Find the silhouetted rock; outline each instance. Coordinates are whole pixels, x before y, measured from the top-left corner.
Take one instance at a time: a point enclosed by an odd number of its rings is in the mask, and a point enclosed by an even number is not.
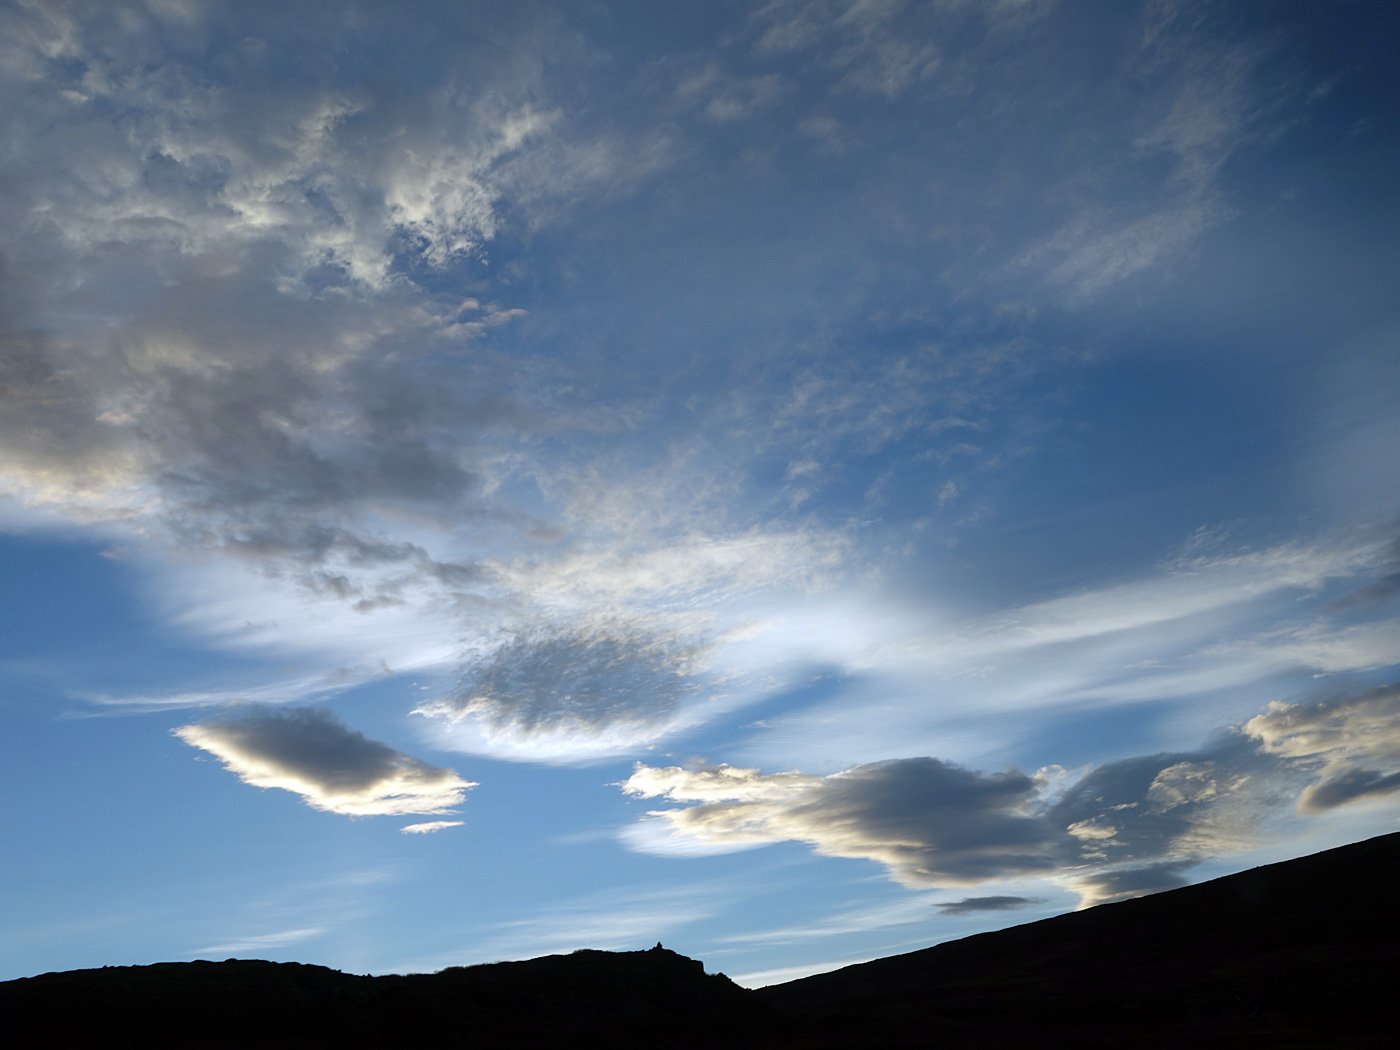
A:
[[[999,1047],[1015,1045],[1097,1047],[1389,1047],[1397,1044],[1394,996],[1400,833],[1170,892],[1019,926],[751,992],[703,971],[703,964],[662,948],[622,953],[587,951],[526,961],[454,968],[430,975],[361,977],[311,965],[249,961],[171,963],[55,973],[0,984],[0,1046],[9,1047],[277,1048],[722,1047],[726,1050],[830,1050],[872,1046]]]

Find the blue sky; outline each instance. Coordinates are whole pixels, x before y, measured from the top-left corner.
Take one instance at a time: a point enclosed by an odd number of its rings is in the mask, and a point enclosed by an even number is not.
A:
[[[5,978],[74,967],[227,956],[297,959],[359,972],[403,972],[582,948],[672,947],[752,985],[1196,880],[1394,830],[1400,793],[1400,383],[1394,9],[1384,4],[946,2],[239,4],[143,2],[0,6],[0,618]]]

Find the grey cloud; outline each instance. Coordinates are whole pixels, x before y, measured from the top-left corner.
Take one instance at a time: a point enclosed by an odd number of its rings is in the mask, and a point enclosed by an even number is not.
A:
[[[983,774],[931,758],[911,758],[858,766],[824,778],[717,767],[695,771],[639,766],[622,790],[636,797],[665,797],[674,801],[704,799],[701,805],[653,813],[677,834],[715,843],[749,844],[785,840],[805,841],[825,855],[871,859],[885,865],[894,879],[910,887],[969,883],[1010,875],[1050,872],[1054,866],[1053,852],[1064,836],[1034,811],[1039,783],[1019,772]]]
[[[1149,859],[1198,850],[1208,852],[1236,845],[1247,839],[1255,816],[1251,792],[1259,788],[1270,764],[1259,758],[1248,741],[1234,735],[1212,749],[1189,753],[1164,753],[1108,763],[1090,772],[1049,806],[1048,817],[1059,827],[1064,827],[1075,844],[1065,857],[1067,862],[1109,864]]]
[[[471,661],[451,699],[425,708],[425,713],[455,717],[472,716],[490,728],[528,734],[541,730],[571,729],[589,731],[607,727],[656,725],[674,713],[682,700],[699,688],[695,676],[709,647],[703,639],[687,635],[670,635],[637,624],[611,623],[558,632],[522,632],[479,659]]]
[[[1294,798],[1305,814],[1400,790],[1400,772],[1383,773],[1358,761],[1396,753],[1395,693],[1385,693],[1347,704],[1273,708],[1200,750],[1140,756],[1104,764],[1061,789],[1066,773],[1054,767],[1032,777],[1014,770],[989,775],[927,757],[860,765],[828,777],[792,772],[770,774],[723,765],[692,769],[639,766],[621,788],[634,797],[664,799],[689,806],[652,812],[623,836],[637,849],[683,853],[687,842],[712,849],[736,849],[787,840],[808,842],[817,853],[878,861],[896,881],[911,887],[980,883],[1012,876],[1041,876],[1063,882],[1081,894],[1085,906],[1183,885],[1188,871],[1208,858],[1257,847]],[[1321,767],[1331,771],[1305,790],[1299,780]],[[956,913],[974,910],[981,897],[945,906]]]
[[[1050,780],[1013,771],[994,774],[972,771],[931,758],[903,759],[856,767],[825,778],[796,773],[768,774],[725,766],[693,770],[639,766],[622,788],[633,796],[699,804],[651,813],[672,835],[735,848],[785,840],[807,841],[819,854],[875,860],[885,866],[893,879],[911,888],[978,883],[1013,876],[1035,875],[1065,880],[1083,896],[1086,905],[1183,884],[1180,873],[1200,862],[1202,852],[1238,843],[1239,826],[1219,820],[1219,811],[1230,807],[1244,780],[1202,755],[1156,755],[1112,764],[1090,774],[1062,797],[1045,797]],[[989,896],[939,906],[955,914],[1019,906],[1025,898]],[[666,850],[667,841],[635,835],[634,846]],[[1237,758],[1249,747],[1234,743],[1228,751]]]
[[[1331,607],[1339,611],[1371,605],[1380,605],[1400,595],[1400,571],[1393,571],[1382,576],[1373,583],[1358,589],[1334,602]]]
[[[1345,697],[1311,705],[1276,703],[1244,724],[1243,733],[1258,743],[1262,751],[1312,774],[1316,778],[1298,797],[1299,812],[1317,813],[1364,798],[1371,798],[1400,790],[1400,690],[1388,686],[1358,697]]]
[[[1331,608],[1336,611],[1345,611],[1357,608],[1381,605],[1400,595],[1400,540],[1396,540],[1388,549],[1385,557],[1376,568],[1380,571],[1377,578],[1370,584],[1356,589],[1333,602]]]
[[[15,147],[25,166],[8,168],[3,223],[7,293],[3,308],[5,426],[0,438],[16,489],[50,503],[115,517],[160,499],[166,522],[184,535],[259,539],[296,547],[306,519],[356,513],[377,502],[426,505],[443,514],[469,503],[481,484],[469,453],[477,435],[510,415],[505,379],[464,360],[428,379],[422,361],[460,352],[470,335],[510,314],[478,303],[436,304],[412,296],[403,238],[431,265],[492,236],[494,200],[471,177],[528,139],[528,109],[493,111],[449,99],[423,112],[389,93],[352,98],[329,86],[280,84],[276,95],[220,79],[233,75],[213,56],[184,50],[137,4],[113,9],[73,4],[6,13],[12,43],[42,75],[0,77]],[[415,155],[448,165],[454,178],[412,168]],[[364,137],[396,133],[395,150],[373,149]],[[312,17],[329,41],[347,28]]]
[[[50,224],[71,243],[138,239],[204,250],[216,243],[234,247],[272,234],[287,253],[280,268],[283,277],[339,271],[340,279],[375,286],[388,278],[393,252],[413,251],[431,265],[476,248],[494,234],[496,222],[491,170],[539,128],[540,120],[524,100],[537,83],[537,66],[529,57],[529,19],[512,17],[504,5],[492,14],[519,29],[519,48],[481,47],[470,34],[423,31],[463,16],[447,5],[417,23],[395,20],[393,37],[384,38],[386,13],[300,6],[285,10],[258,5],[197,13],[185,38],[140,4],[73,5],[7,13],[5,27],[12,34],[10,91],[24,96],[24,112],[57,118],[22,124],[32,154],[48,157],[73,146],[72,177],[31,188],[48,200]],[[455,66],[451,89],[413,100],[382,86],[371,99],[357,81],[373,81],[375,70],[325,61],[338,48],[373,36],[385,61],[397,46],[417,47],[420,62]],[[302,60],[303,78],[269,77],[265,67],[288,55]]]
[[[1319,813],[1358,799],[1375,797],[1400,791],[1400,771],[1384,774],[1375,770],[1353,768],[1307,787],[1299,797],[1298,808],[1302,813]]]
[[[0,491],[79,520],[128,524],[130,544],[220,557],[311,597],[366,613],[401,605],[470,641],[454,715],[470,714],[491,729],[595,728],[611,724],[659,726],[695,688],[693,672],[708,646],[698,633],[576,624],[581,615],[533,599],[539,580],[501,577],[499,566],[565,531],[516,509],[499,483],[531,469],[521,445],[579,424],[557,410],[566,365],[492,352],[488,338],[525,311],[487,298],[483,254],[508,222],[527,228],[586,189],[613,192],[669,162],[655,132],[571,126],[552,108],[541,58],[586,46],[543,4],[426,5],[407,21],[385,8],[202,6],[177,27],[144,4],[52,4],[0,9],[0,126],[7,136],[0,209]],[[762,77],[726,87],[718,117],[770,98],[778,84]],[[411,53],[417,88],[380,75]],[[456,30],[489,14],[492,36]],[[639,614],[621,600],[608,602],[614,621]],[[643,606],[664,583],[629,596]]]
[[[325,708],[301,707],[257,710],[239,717],[182,726],[172,732],[186,743],[215,755],[244,782],[262,788],[278,788],[299,794],[313,808],[352,816],[449,813],[464,800],[465,792],[476,785],[458,776],[452,769],[431,766],[345,727]]]
[[[958,901],[940,903],[935,906],[944,914],[956,916],[983,912],[1015,910],[1043,901],[1039,898],[1031,898],[1016,896],[999,896],[972,897],[964,898]]]
[[[1081,908],[1132,898],[1181,887],[1190,882],[1183,873],[1200,863],[1201,858],[1186,857],[1139,867],[1119,868],[1099,872],[1074,879],[1071,884],[1081,895]]]
[[[487,496],[482,449],[527,427],[518,366],[472,349],[479,337],[520,313],[494,303],[427,293],[419,282],[496,235],[499,166],[526,151],[550,122],[532,110],[538,79],[528,28],[513,49],[487,48],[439,31],[423,61],[442,63],[441,90],[412,98],[370,74],[316,62],[389,15],[329,8],[195,8],[178,26],[143,4],[41,4],[0,11],[0,117],[9,141],[0,206],[0,490],[82,521],[127,523],[148,542],[232,556],[265,574],[299,582],[311,593],[365,611],[415,599],[447,607],[490,581],[482,565],[393,538],[385,517],[417,516],[440,531],[488,520],[522,530],[533,524]],[[284,53],[310,59],[301,79],[262,75]],[[386,48],[401,47],[432,20],[400,24]],[[469,62],[451,63],[453,47],[483,50]]]

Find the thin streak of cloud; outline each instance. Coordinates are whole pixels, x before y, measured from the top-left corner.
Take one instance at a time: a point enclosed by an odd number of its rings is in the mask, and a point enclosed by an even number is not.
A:
[[[403,826],[400,831],[407,834],[430,834],[454,827],[463,826],[464,821],[433,821],[410,824]]]
[[[186,953],[187,956],[206,955],[218,955],[261,951],[280,948],[316,937],[325,932],[323,928],[300,928],[246,938],[226,943],[198,948]]]

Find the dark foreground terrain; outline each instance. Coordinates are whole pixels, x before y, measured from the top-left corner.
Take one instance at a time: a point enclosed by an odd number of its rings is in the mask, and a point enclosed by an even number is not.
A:
[[[448,970],[432,975],[363,977],[309,965],[243,961],[171,963],[55,973],[0,984],[0,1045],[7,1047],[339,1047],[672,1047],[775,1048],[1076,1046],[1081,1047],[1390,1047],[1399,1045],[1400,833],[1183,889],[1054,918],[751,992],[671,951],[592,952]]]

